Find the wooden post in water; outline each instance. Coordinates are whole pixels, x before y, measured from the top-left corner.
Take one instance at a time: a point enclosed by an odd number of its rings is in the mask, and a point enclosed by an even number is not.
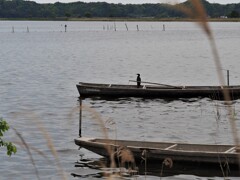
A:
[[[227,85],[229,86],[230,85],[229,78],[229,70],[227,70]]]
[[[67,32],[67,25],[65,23],[65,32]]]
[[[139,31],[139,28],[137,24],[137,31]]]
[[[12,26],[12,33],[14,33],[14,26]]]
[[[27,33],[29,33],[29,27],[27,25]]]
[[[117,30],[115,21],[114,23],[114,30],[116,31]]]
[[[125,24],[127,30],[128,32],[128,27],[126,23]]]
[[[80,98],[80,102],[79,115],[79,137],[82,137],[82,130],[81,132],[82,126],[82,99],[80,96],[79,100]]]
[[[163,24],[163,31],[165,31],[165,24]]]

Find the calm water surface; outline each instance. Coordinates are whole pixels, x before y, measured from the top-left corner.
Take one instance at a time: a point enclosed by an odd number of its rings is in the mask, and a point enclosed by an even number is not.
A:
[[[7,120],[9,124],[17,130],[28,144],[41,179],[59,179],[59,169],[63,169],[68,179],[80,179],[70,175],[74,173],[82,175],[84,179],[94,178],[99,171],[87,168],[75,167],[75,162],[79,160],[81,155],[90,159],[99,159],[97,155],[83,149],[79,151],[73,140],[78,136],[79,95],[75,86],[78,81],[106,83],[128,83],[136,78],[136,73],[141,73],[142,80],[174,85],[215,85],[219,84],[208,39],[199,27],[195,23],[173,22],[164,22],[167,31],[162,31],[163,22],[99,22],[58,22],[0,21],[0,75],[0,116]],[[95,113],[99,113],[109,132],[110,137],[121,139],[137,139],[147,141],[167,141],[195,143],[226,144],[233,144],[232,133],[224,104],[219,101],[213,101],[207,98],[199,99],[167,101],[159,99],[123,98],[109,101],[102,99],[86,99],[82,102],[86,107],[90,107],[94,112],[94,114],[86,109],[83,113],[83,136],[95,137],[103,136],[98,123],[94,117]],[[211,23],[222,65],[222,72],[226,75],[226,70],[230,69],[230,84],[240,84],[239,62],[240,32],[240,23]],[[18,145],[18,153],[10,157],[6,157],[5,152],[1,148],[0,159],[0,179],[36,179],[36,173],[26,149]],[[182,175],[167,177],[161,179],[209,179],[206,177],[201,177]],[[11,130],[6,135],[6,139],[17,143],[21,142],[15,131]],[[236,115],[236,125],[239,126],[240,101],[236,100],[233,105]],[[48,144],[53,144],[58,156],[54,156]],[[159,177],[151,176],[146,176],[147,179],[159,179]],[[145,179],[145,176],[137,176],[138,179]],[[65,23],[67,27],[67,33],[64,28]],[[125,23],[129,26],[127,32]],[[219,112],[220,118],[216,118]]]

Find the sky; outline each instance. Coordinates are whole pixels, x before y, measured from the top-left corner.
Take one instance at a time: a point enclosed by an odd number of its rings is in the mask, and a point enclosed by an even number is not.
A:
[[[183,2],[186,0],[28,0],[30,1],[34,1],[38,3],[49,3],[62,2],[64,3],[81,1],[82,2],[101,2],[114,3],[131,4],[135,4],[152,3],[172,3],[170,4],[176,3]],[[227,4],[236,3],[240,3],[240,0],[206,0],[211,3]]]

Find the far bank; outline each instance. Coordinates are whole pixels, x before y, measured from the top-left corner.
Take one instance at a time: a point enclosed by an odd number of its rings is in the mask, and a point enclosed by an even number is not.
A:
[[[162,22],[172,22],[170,21],[177,22],[195,22],[196,20],[197,19],[185,18],[155,18],[151,17],[137,18],[120,18],[122,17],[116,18],[111,17],[101,18],[96,17],[88,18],[85,17],[81,18],[72,18],[61,17],[57,18],[0,18],[1,21],[114,21],[137,21]],[[208,21],[211,22],[240,22],[240,18],[209,18]]]

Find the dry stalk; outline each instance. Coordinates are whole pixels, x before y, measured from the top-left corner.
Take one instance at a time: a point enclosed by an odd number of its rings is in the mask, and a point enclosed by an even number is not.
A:
[[[105,147],[109,155],[110,161],[110,168],[116,168],[115,156],[121,159],[121,161],[119,161],[122,166],[126,163],[129,163],[135,167],[135,162],[134,157],[131,151],[125,147],[121,147],[117,148],[117,150],[115,153],[115,148],[112,147],[109,141],[109,145],[105,145],[107,146]],[[75,110],[79,110],[81,111],[83,109],[89,112],[93,115],[93,119],[97,121],[99,125],[105,139],[109,139],[107,129],[105,125],[107,124],[110,125],[115,125],[115,129],[116,131],[116,126],[114,121],[110,119],[105,122],[104,121],[99,113],[96,111],[94,109],[82,104],[79,108],[74,108],[74,111],[71,112],[74,112]],[[111,177],[112,176],[108,177],[111,178]]]
[[[20,139],[24,147],[26,148],[28,156],[29,156],[32,164],[34,168],[36,176],[37,176],[37,180],[38,178],[40,180],[40,179],[37,167],[36,166],[35,161],[30,150],[29,146],[28,145],[20,133],[14,128],[12,128],[15,132],[16,134]]]
[[[135,166],[135,162],[134,157],[132,153],[128,148],[121,146],[117,149],[117,158],[118,156],[121,160],[121,166],[123,167],[125,163],[129,163],[134,166]]]
[[[48,163],[52,163],[52,162],[43,152],[36,148],[30,145],[25,142],[27,145],[29,150],[32,150],[39,154],[41,156],[45,158],[48,162]],[[13,142],[13,143],[18,145],[24,148],[26,148],[26,145],[21,141],[22,142],[14,141]],[[19,136],[20,132],[19,134],[16,135]],[[14,131],[16,132],[15,129]]]
[[[38,119],[33,113],[23,113],[25,115],[30,115],[31,119],[36,120],[33,122],[35,122],[38,128],[44,137],[47,142],[47,145],[50,150],[56,161],[56,164],[59,172],[62,178],[62,179],[66,180],[68,179],[61,165],[60,160],[58,156],[58,154],[55,148],[51,138],[50,136],[42,124]],[[17,130],[16,133],[23,143],[26,148],[32,162],[33,159],[31,155],[31,153],[29,147],[22,137],[21,134],[17,133]],[[21,114],[23,114],[22,113],[18,113]]]
[[[224,77],[222,71],[221,72],[222,67],[219,55],[215,41],[207,20],[207,15],[203,6],[200,0],[189,0],[192,6],[192,9],[184,6],[179,5],[178,7],[179,9],[190,17],[196,20],[196,21],[200,26],[207,36],[210,44],[213,55],[217,73],[220,85],[223,87],[223,92],[225,103],[227,104],[228,116],[229,121],[231,126],[234,142],[237,150],[240,150],[239,143],[239,139],[236,126],[234,114],[233,110],[231,106],[231,99],[229,90],[225,87],[225,82]]]
[[[104,124],[104,122],[100,114],[93,109],[87,106],[83,105],[80,108],[84,109],[89,112],[93,115],[93,119],[97,121],[99,123],[101,130],[102,131],[105,138],[105,139],[109,139],[108,136],[108,134]],[[110,167],[115,169],[116,165],[114,157],[114,152],[110,145],[108,145],[105,147],[109,155],[111,164]]]

